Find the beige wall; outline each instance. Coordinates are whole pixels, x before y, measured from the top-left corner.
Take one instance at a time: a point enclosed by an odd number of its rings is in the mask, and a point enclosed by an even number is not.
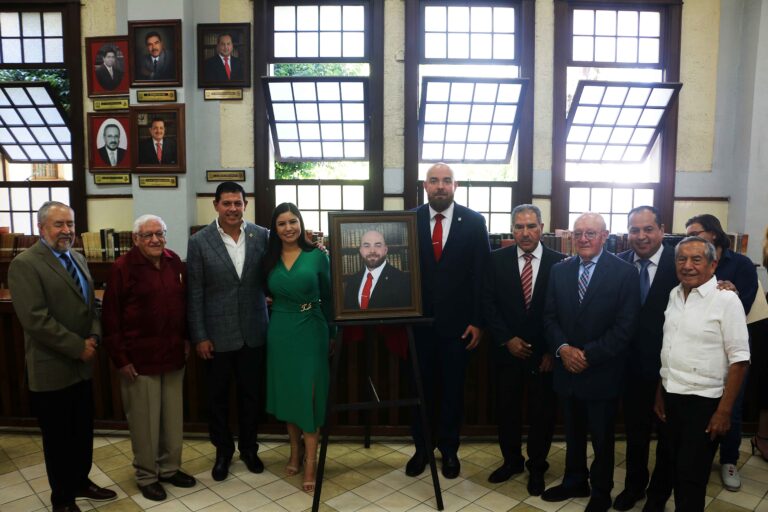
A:
[[[675,201],[674,208],[674,215],[672,229],[668,226],[666,226],[668,232],[677,233],[685,233],[685,222],[692,217],[699,214],[708,213],[713,215],[719,219],[724,230],[728,232],[728,221],[729,205],[727,201]]]
[[[118,231],[131,230],[133,225],[133,198],[111,198],[101,199],[92,197],[87,200],[87,205],[89,228],[90,231],[97,231],[101,229],[112,228]]]

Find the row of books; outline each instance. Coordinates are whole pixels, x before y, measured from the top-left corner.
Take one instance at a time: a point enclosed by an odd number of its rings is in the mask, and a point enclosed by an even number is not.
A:
[[[345,248],[358,247],[360,246],[362,236],[368,231],[374,230],[380,232],[388,246],[399,245],[403,245],[407,244],[405,223],[397,222],[389,222],[385,223],[366,223],[362,225],[358,224],[350,227],[342,226],[341,232],[342,242],[341,247]]]
[[[40,238],[36,235],[27,235],[20,233],[11,233],[6,230],[2,230],[0,233],[0,259],[11,259],[27,248],[33,245]]]
[[[95,261],[113,261],[122,254],[127,253],[133,246],[132,232],[128,231],[118,231],[111,228],[103,229],[98,232],[88,232],[82,233],[76,238],[73,248],[85,255],[87,259]],[[39,239],[39,235],[29,235],[18,233],[2,232],[5,230],[0,230],[0,259],[9,260],[36,243]]]

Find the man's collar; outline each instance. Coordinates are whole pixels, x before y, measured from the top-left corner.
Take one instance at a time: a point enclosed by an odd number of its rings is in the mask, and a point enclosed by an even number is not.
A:
[[[664,249],[663,243],[652,256],[648,258],[654,265],[658,266],[660,261],[661,255]],[[633,250],[633,264],[643,259],[639,256]]]
[[[599,259],[602,255],[605,248],[601,248],[600,252],[589,260],[596,265]],[[584,260],[579,256],[578,256],[580,264],[584,264]]]
[[[436,214],[440,213],[445,217],[443,218],[448,218],[452,219],[455,203],[456,202],[452,202],[447,208],[440,212],[436,210],[430,205],[428,205],[430,213],[430,219],[434,218]]]
[[[64,254],[71,258],[70,251],[71,250],[67,250],[62,252],[58,251],[48,244],[48,242],[43,238],[45,237],[40,236],[39,241],[53,253],[55,257],[60,258],[61,255]]]
[[[216,226],[219,233],[225,234],[225,232],[221,226],[218,217],[215,220]],[[244,233],[246,223],[244,219],[241,219],[240,229],[241,233]]]
[[[541,260],[543,253],[543,247],[540,241],[536,248],[530,253],[537,259]],[[524,256],[526,252],[522,250],[518,245],[517,248],[517,257],[520,258]]]

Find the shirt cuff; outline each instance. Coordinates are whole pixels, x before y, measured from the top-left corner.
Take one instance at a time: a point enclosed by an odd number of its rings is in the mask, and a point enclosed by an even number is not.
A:
[[[555,353],[555,357],[560,358],[560,352],[562,348],[566,346],[571,346],[567,343],[562,343],[557,349]]]

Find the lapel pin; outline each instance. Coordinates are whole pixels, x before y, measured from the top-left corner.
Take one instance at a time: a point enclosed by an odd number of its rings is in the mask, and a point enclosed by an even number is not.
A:
[[[462,218],[460,217],[459,216],[457,220],[460,222],[462,221]]]
[[[251,238],[253,237],[253,233],[249,233],[248,237]]]

